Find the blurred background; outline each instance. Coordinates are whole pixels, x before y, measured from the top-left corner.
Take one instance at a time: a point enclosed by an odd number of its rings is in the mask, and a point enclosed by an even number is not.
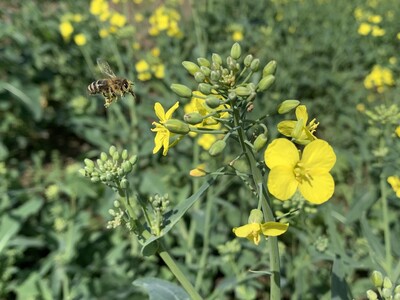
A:
[[[169,90],[171,83],[180,83],[196,88],[196,83],[181,65],[184,60],[196,61],[198,57],[210,58],[213,52],[226,58],[233,43],[239,41],[243,53],[260,58],[262,67],[273,58],[279,63],[274,87],[255,101],[252,119],[270,114],[266,122],[272,138],[276,136],[276,125],[283,117],[276,114],[277,104],[286,99],[297,99],[307,105],[310,118],[320,122],[316,135],[333,145],[338,158],[333,174],[336,181],[336,193],[330,202],[320,207],[312,207],[299,200],[289,204],[276,203],[276,210],[283,213],[297,205],[302,211],[291,223],[291,229],[281,240],[284,299],[331,299],[331,291],[338,283],[331,274],[340,275],[344,295],[365,300],[365,290],[373,288],[368,277],[373,269],[384,271],[385,247],[382,232],[382,217],[391,224],[392,236],[399,236],[399,200],[386,181],[387,176],[399,174],[398,139],[394,129],[398,126],[400,25],[400,6],[397,0],[268,0],[264,1],[124,0],[58,1],[0,1],[0,299],[144,299],[144,293],[131,283],[137,279],[150,276],[173,280],[172,275],[157,257],[142,258],[139,243],[122,228],[106,230],[107,221],[112,218],[108,212],[118,195],[101,185],[92,183],[78,173],[84,158],[94,159],[113,144],[139,156],[139,162],[129,180],[135,191],[146,197],[155,193],[168,193],[173,205],[190,195],[202,184],[188,176],[189,170],[205,161],[211,170],[232,159],[238,150],[217,159],[210,159],[206,151],[209,144],[188,137],[164,157],[152,154],[154,134],[149,130],[156,119],[153,108],[157,100],[167,108],[181,100],[180,116],[186,103]],[[257,247],[245,240],[234,239],[231,229],[244,223],[255,203],[251,193],[239,179],[222,178],[206,197],[213,199],[211,235],[208,241],[207,271],[197,286],[205,297],[224,284],[216,299],[265,299],[269,277],[259,275],[249,279],[247,269],[268,269],[268,252],[266,247]],[[204,203],[198,203],[165,240],[190,278],[194,279],[198,271],[201,250],[204,245]],[[95,64],[98,57],[107,60],[116,74],[134,81],[137,103],[128,95],[106,110],[102,96],[88,96],[87,85],[102,77]],[[389,200],[389,214],[383,217],[379,201],[383,189]],[[194,219],[197,223],[191,243],[187,243],[188,228]],[[393,257],[399,257],[399,240],[392,239]],[[399,273],[393,272],[395,282]]]

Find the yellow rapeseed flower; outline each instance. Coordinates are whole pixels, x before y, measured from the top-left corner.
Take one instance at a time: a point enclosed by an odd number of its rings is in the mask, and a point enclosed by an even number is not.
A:
[[[92,0],[90,4],[90,8],[89,10],[91,14],[98,16],[107,11],[108,11],[108,2],[107,2],[103,0]]]
[[[148,71],[150,68],[149,64],[143,59],[139,60],[135,65],[136,71],[139,73]]]
[[[397,176],[389,176],[387,179],[388,183],[389,183],[396,194],[397,197],[400,198],[400,178]]]
[[[379,65],[375,65],[371,71],[366,77],[364,80],[364,84],[365,88],[370,89],[376,88],[379,93],[382,93],[385,89],[386,86],[392,86],[394,85],[394,81],[393,74],[391,70],[385,67],[383,67]]]
[[[296,143],[300,144],[305,145],[316,139],[314,135],[315,130],[319,124],[314,117],[307,125],[308,119],[308,115],[307,110],[305,105],[301,105],[296,108],[296,115],[297,121],[292,120],[288,120],[282,121],[277,125],[278,131],[282,134],[293,139]]]
[[[123,15],[117,12],[114,12],[111,17],[109,22],[110,22],[111,25],[122,28],[126,23],[126,17]]]
[[[200,146],[207,152],[216,141],[217,140],[217,136],[213,134],[202,134],[198,139],[197,143]],[[221,128],[220,127],[218,123],[216,130],[217,129]],[[208,128],[212,127],[210,126],[206,127]]]
[[[378,24],[382,21],[382,17],[379,15],[372,15],[368,17],[368,21],[372,23]]]
[[[139,73],[137,77],[138,79],[138,80],[142,81],[146,81],[150,80],[152,76],[150,72],[148,71],[140,73]]]
[[[152,48],[150,52],[152,56],[157,57],[161,56],[160,55],[160,49],[157,47],[153,47],[155,48]]]
[[[154,75],[156,78],[161,79],[165,77],[165,68],[164,64],[156,64],[156,65],[152,67]]]
[[[371,32],[372,28],[370,24],[364,22],[360,24],[358,30],[358,34],[365,36],[369,34]]]
[[[74,38],[75,43],[79,46],[81,46],[85,45],[87,41],[86,36],[82,33],[75,35]]]
[[[162,125],[171,118],[173,113],[179,106],[179,102],[176,102],[165,114],[165,111],[161,104],[158,102],[156,102],[154,108],[157,117],[158,117],[160,121],[151,123],[157,127],[150,129],[154,132],[157,132],[154,140],[155,146],[153,150],[153,154],[157,153],[163,146],[163,155],[166,156],[168,152],[170,146],[170,139],[171,133],[167,128]]]
[[[107,29],[103,28],[99,30],[99,35],[101,38],[105,38],[105,37],[109,36],[109,31]]]
[[[271,194],[280,200],[288,200],[293,196],[298,188],[304,198],[308,201],[314,204],[320,204],[326,202],[333,194],[335,184],[330,172],[336,161],[336,156],[331,146],[325,141],[319,139],[311,142],[305,147],[301,156],[295,145],[287,139],[280,138],[273,141],[267,148],[264,154],[265,163],[270,170],[267,186]]]
[[[372,33],[371,31],[372,36],[378,37],[383,36],[385,35],[385,31],[384,29],[379,27],[380,26],[373,26],[372,29]]]
[[[238,30],[235,30],[232,34],[232,40],[236,42],[242,41],[243,39],[243,32]]]
[[[64,40],[68,41],[70,39],[72,32],[73,34],[74,29],[71,23],[67,21],[63,21],[65,22],[60,23],[59,28],[61,34]]]
[[[397,126],[395,130],[396,135],[399,137],[400,137],[400,126]]]
[[[281,235],[287,231],[289,225],[288,223],[268,222],[262,223],[262,212],[258,209],[253,209],[251,212],[248,220],[248,224],[238,227],[234,228],[232,230],[237,237],[246,238],[252,242],[256,245],[258,245],[261,239],[261,234],[265,236],[277,236]]]
[[[398,34],[397,32],[396,38],[400,40],[400,31]]]

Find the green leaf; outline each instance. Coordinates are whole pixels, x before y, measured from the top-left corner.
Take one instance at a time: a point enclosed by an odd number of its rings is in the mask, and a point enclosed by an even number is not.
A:
[[[354,297],[351,297],[350,293],[349,288],[345,280],[345,272],[346,268],[341,259],[339,255],[336,255],[333,264],[331,278],[331,299],[336,300],[347,299],[351,299]]]
[[[186,300],[190,299],[189,295],[179,286],[173,283],[163,280],[156,278],[151,277],[147,277],[133,281],[133,285],[138,286],[143,288],[147,291],[150,300]]]
[[[368,190],[359,200],[353,202],[353,204],[348,213],[346,217],[346,224],[349,224],[354,222],[360,219],[363,213],[369,209],[376,201],[376,196],[375,191]]]
[[[16,99],[20,100],[25,107],[31,112],[34,120],[39,121],[42,116],[42,108],[40,104],[40,89],[36,86],[32,85],[24,87],[24,92],[18,87],[7,82],[0,82],[0,91],[4,89],[5,90],[14,95]]]
[[[153,236],[146,240],[146,242],[144,243],[141,251],[142,255],[146,256],[154,254],[154,245],[150,246],[163,236],[169,232],[172,228],[183,216],[188,209],[201,197],[214,182],[217,176],[212,177],[200,187],[200,189],[194,194],[180,203],[166,215],[165,224],[167,224],[161,231],[160,236]],[[221,168],[219,171],[223,170]]]

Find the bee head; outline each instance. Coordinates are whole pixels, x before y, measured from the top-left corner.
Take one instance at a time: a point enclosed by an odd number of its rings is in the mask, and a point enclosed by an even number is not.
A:
[[[128,80],[124,79],[123,81],[123,85],[122,83],[124,89],[126,90],[130,89],[131,84],[130,83]]]

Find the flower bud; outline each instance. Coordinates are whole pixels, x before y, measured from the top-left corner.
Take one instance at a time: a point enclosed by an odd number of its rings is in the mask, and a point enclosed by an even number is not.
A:
[[[383,288],[382,291],[382,295],[384,298],[385,299],[391,299],[392,295],[392,292],[390,288]]]
[[[208,59],[201,57],[200,56],[197,60],[197,61],[200,66],[200,69],[203,65],[205,67],[209,67],[210,65],[210,61]]]
[[[240,58],[241,54],[241,48],[239,44],[238,43],[234,43],[231,49],[231,50],[230,54],[232,58],[236,60]]]
[[[260,61],[259,59],[255,59],[251,62],[250,67],[250,69],[254,72],[258,71],[259,67]]]
[[[298,140],[300,138],[304,128],[304,123],[303,119],[301,119],[297,121],[291,135],[295,140]]]
[[[200,69],[198,65],[190,61],[183,61],[182,64],[185,69],[192,75],[196,74],[195,73],[200,71]]]
[[[181,84],[172,84],[170,87],[174,93],[181,97],[186,98],[191,98],[192,96],[192,90],[186,86]]]
[[[125,148],[122,152],[121,157],[124,161],[125,160],[128,158],[128,152]]]
[[[109,149],[109,153],[112,157],[117,150],[116,147],[112,145],[112,147],[111,145]]]
[[[387,289],[391,289],[393,285],[390,279],[388,278],[390,277],[385,276],[383,282],[383,287]]]
[[[288,112],[297,107],[300,103],[300,101],[296,100],[284,100],[278,107],[278,113],[280,114],[284,114]]]
[[[383,281],[383,276],[381,272],[377,271],[373,271],[371,275],[371,280],[375,287],[380,288],[382,287]]]
[[[245,66],[245,67],[249,67],[251,64],[253,60],[253,56],[250,54],[246,56],[243,62]]]
[[[235,70],[236,66],[236,62],[232,57],[228,56],[227,59],[227,65],[230,70]]]
[[[189,125],[182,121],[177,119],[169,119],[163,124],[170,132],[178,134],[187,134],[190,130]]]
[[[100,178],[96,176],[97,177],[91,177],[91,181],[94,183],[96,183],[100,181]]]
[[[275,81],[275,76],[273,75],[267,75],[267,76],[262,78],[258,84],[258,91],[260,91],[262,92],[266,90],[272,86],[272,85]]]
[[[216,156],[220,154],[225,148],[226,146],[226,142],[223,140],[218,140],[212,144],[208,152],[212,156]]]
[[[257,209],[252,209],[249,216],[248,221],[249,225],[251,223],[262,223],[263,219],[263,214],[261,210]]]
[[[219,80],[221,76],[221,74],[219,70],[215,71],[214,69],[212,72],[211,70],[210,77],[211,81],[215,82]]]
[[[129,162],[133,165],[135,165],[138,159],[137,155],[133,155],[135,156],[132,156],[129,158]]]
[[[222,65],[222,59],[220,55],[216,53],[213,53],[212,55],[212,59],[213,63],[215,63],[218,68]]]
[[[258,152],[266,145],[268,139],[266,134],[264,133],[263,133],[258,136],[257,137],[254,142],[253,145],[255,151]]]
[[[210,68],[205,66],[201,66],[200,69],[203,74],[207,77],[209,77],[211,72],[211,69]]]
[[[208,174],[203,170],[198,168],[197,168],[190,170],[189,175],[193,177],[203,177]]]
[[[123,170],[125,173],[126,174],[130,173],[132,170],[132,164],[128,161],[124,161],[121,166],[122,166]]]
[[[212,86],[209,84],[204,83],[200,83],[198,86],[198,90],[202,93],[206,95],[209,95],[210,94],[212,90]]]
[[[203,117],[200,113],[196,112],[192,112],[184,115],[184,121],[189,124],[194,125],[201,123],[203,121]]]
[[[89,168],[94,168],[95,166],[94,162],[91,160],[87,158],[85,158],[84,161],[85,165]]]
[[[209,107],[213,109],[218,107],[221,103],[221,100],[214,96],[208,96],[205,101],[205,102],[207,105]]]
[[[84,169],[79,169],[78,171],[79,175],[80,173],[81,175],[86,177],[88,174],[88,172]]]
[[[107,161],[108,159],[108,157],[106,153],[105,152],[101,152],[100,157],[100,161],[103,162]]]
[[[112,155],[112,159],[115,161],[118,161],[120,157],[120,155],[117,151],[113,153],[115,154]]]
[[[400,300],[400,293],[396,293],[393,298],[393,300]]]
[[[275,60],[271,60],[264,68],[262,74],[263,74],[262,77],[265,77],[269,75],[274,75],[276,71],[277,67],[277,62]]]
[[[368,300],[376,300],[378,299],[378,295],[372,290],[367,290],[367,292],[366,292]]]
[[[400,285],[397,285],[394,290],[394,293],[399,294],[400,294]]]
[[[120,183],[120,187],[124,189],[127,189],[129,186],[129,182],[126,178],[122,178],[124,179],[121,179]]]
[[[251,90],[246,86],[246,87],[244,86],[240,86],[236,88],[235,87],[234,91],[236,94],[236,95],[244,97],[242,96],[249,96],[251,94]]]
[[[205,78],[205,76],[200,70],[198,73],[197,71],[194,75],[194,77],[195,81],[199,83],[204,82]]]

